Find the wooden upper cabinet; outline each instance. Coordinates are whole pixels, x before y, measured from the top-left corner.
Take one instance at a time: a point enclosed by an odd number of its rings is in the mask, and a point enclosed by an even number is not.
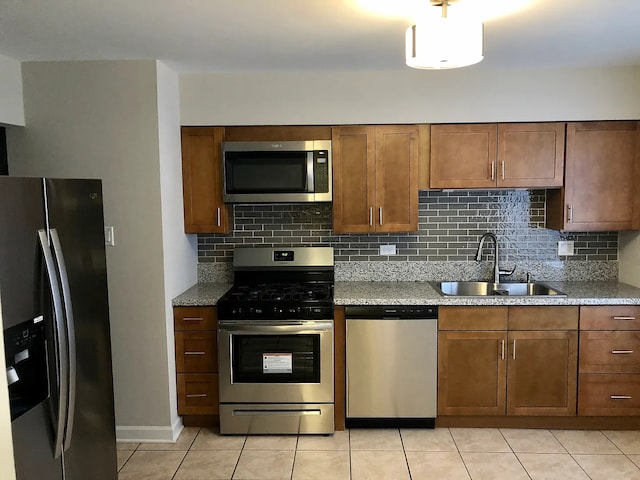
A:
[[[528,188],[545,187],[563,187],[563,178],[565,139],[565,123],[514,123],[512,124],[498,124],[498,149],[497,154],[496,177],[498,187]]]
[[[495,166],[497,142],[497,124],[442,124],[431,126],[431,143],[430,188],[490,188],[496,186],[495,173]]]
[[[565,123],[507,123],[503,124],[471,124],[431,125],[431,157],[430,188],[522,188],[561,187],[563,180],[565,129]]]
[[[631,121],[609,121],[605,122],[581,122],[567,124],[567,135],[565,177],[565,189],[548,192],[547,203],[547,227],[558,230],[573,231],[617,231],[640,229],[640,197],[638,193],[640,146],[639,122]]]
[[[181,132],[184,211],[185,233],[231,233],[231,207],[223,203],[223,174],[221,156],[221,146],[224,136],[224,129],[219,127],[182,127]]]
[[[359,126],[337,127],[332,130],[333,178],[333,230],[337,233],[400,232],[416,231],[418,219],[418,126]]]

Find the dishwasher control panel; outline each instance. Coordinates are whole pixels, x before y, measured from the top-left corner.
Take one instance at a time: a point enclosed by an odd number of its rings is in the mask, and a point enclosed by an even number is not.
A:
[[[438,315],[438,306],[414,305],[410,306],[406,305],[368,305],[366,306],[345,306],[345,317],[350,319],[367,318],[378,318],[425,319],[437,319]]]

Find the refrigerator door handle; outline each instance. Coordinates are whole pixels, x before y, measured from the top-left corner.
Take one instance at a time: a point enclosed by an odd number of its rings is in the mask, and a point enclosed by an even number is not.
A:
[[[56,368],[59,380],[58,403],[58,408],[57,417],[54,422],[55,434],[54,457],[59,458],[62,453],[63,444],[66,421],[68,400],[68,386],[67,345],[67,338],[64,331],[62,298],[53,255],[49,245],[49,241],[46,230],[42,229],[37,231],[49,280],[54,310],[54,339],[59,353]]]
[[[67,417],[65,430],[64,451],[68,450],[71,444],[74,420],[76,393],[76,382],[77,364],[74,320],[70,289],[66,266],[57,230],[53,228],[50,233],[58,269],[62,293],[64,307],[68,349],[68,366],[69,370],[68,387],[68,400]]]

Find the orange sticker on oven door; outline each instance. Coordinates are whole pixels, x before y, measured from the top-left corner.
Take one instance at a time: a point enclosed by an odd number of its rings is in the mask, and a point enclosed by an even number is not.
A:
[[[292,353],[263,353],[263,374],[275,374],[292,373]]]

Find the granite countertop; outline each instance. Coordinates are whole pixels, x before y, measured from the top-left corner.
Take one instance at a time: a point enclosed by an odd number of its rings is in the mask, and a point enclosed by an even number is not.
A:
[[[334,290],[334,304],[339,305],[484,305],[607,305],[640,304],[640,288],[617,282],[592,282],[574,281],[572,282],[541,282],[567,294],[567,297],[494,297],[464,297],[444,296],[438,293],[429,282],[336,282]],[[231,288],[232,283],[198,283],[173,299],[172,306],[213,306]]]
[[[535,297],[512,297],[496,296],[484,297],[444,296],[437,292],[429,282],[336,282],[334,292],[334,304],[339,305],[419,305],[546,305],[591,305],[640,304],[640,289],[626,284],[615,282],[589,282],[576,281],[572,282],[541,282],[568,295],[564,297],[547,296]]]
[[[211,306],[216,305],[219,299],[232,287],[232,283],[217,283],[211,282],[213,283],[198,283],[193,286],[178,296],[173,299],[172,304],[174,307],[179,306]]]

